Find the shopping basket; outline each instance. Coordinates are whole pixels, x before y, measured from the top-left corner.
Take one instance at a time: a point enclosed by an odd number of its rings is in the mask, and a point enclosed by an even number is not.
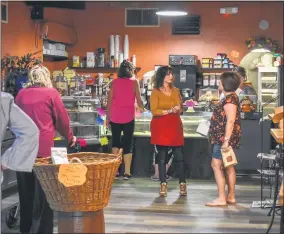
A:
[[[50,206],[54,211],[69,212],[80,212],[97,211],[102,209],[107,206],[111,192],[112,186],[118,169],[122,160],[122,150],[120,150],[118,155],[92,152],[83,152],[71,154],[68,154],[68,160],[70,161],[74,158],[78,158],[87,169],[86,177],[86,181],[83,185],[79,185],[70,187],[66,187],[58,180],[58,176],[60,165],[52,164],[51,158],[47,158],[37,159],[34,167],[34,171],[45,193]]]

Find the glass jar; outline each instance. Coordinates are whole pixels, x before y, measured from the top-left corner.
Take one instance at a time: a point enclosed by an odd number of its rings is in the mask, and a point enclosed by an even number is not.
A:
[[[69,83],[70,91],[70,96],[84,96],[86,91],[86,81],[85,77],[78,75],[76,75],[70,79],[70,85]]]
[[[61,96],[68,96],[68,82],[66,77],[61,75],[60,73],[57,77],[56,75],[55,82],[55,86],[58,91],[59,92]]]

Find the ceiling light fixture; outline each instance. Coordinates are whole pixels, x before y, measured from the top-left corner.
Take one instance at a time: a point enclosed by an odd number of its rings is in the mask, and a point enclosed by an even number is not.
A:
[[[158,15],[163,16],[184,16],[188,14],[187,12],[180,10],[159,10],[155,13]]]

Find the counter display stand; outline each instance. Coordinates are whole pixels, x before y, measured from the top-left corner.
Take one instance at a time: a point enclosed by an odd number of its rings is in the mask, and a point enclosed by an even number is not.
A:
[[[118,155],[98,153],[81,153],[69,154],[68,158],[71,164],[53,165],[51,158],[38,159],[35,164],[34,171],[46,195],[49,204],[52,210],[58,212],[58,233],[105,233],[105,226],[103,209],[108,205],[110,195],[115,176],[122,159],[122,149]]]

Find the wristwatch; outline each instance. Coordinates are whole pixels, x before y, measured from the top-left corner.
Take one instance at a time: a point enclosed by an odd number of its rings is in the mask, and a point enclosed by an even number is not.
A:
[[[224,139],[225,141],[229,141],[229,138],[225,137]]]

